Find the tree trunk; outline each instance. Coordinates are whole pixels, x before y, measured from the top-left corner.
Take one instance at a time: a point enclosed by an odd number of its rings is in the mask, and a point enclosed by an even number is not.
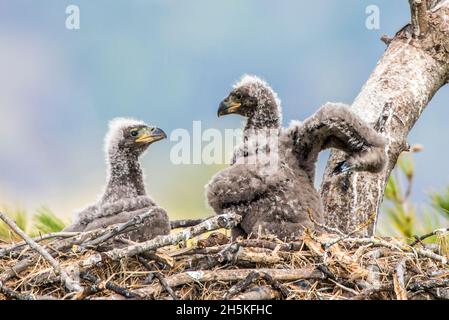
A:
[[[408,149],[407,136],[427,105],[438,90],[448,81],[449,72],[449,0],[434,1],[431,8],[427,11],[426,0],[410,0],[412,15],[412,22],[397,33],[393,39],[389,40],[387,50],[351,107],[354,112],[360,116],[388,139],[386,150],[389,162],[383,172],[376,174],[361,172],[350,173],[348,177],[332,175],[332,170],[344,156],[342,152],[334,150],[328,162],[321,188],[321,193],[326,214],[326,224],[347,233],[353,230],[379,210],[388,178],[400,154]],[[374,235],[377,218],[371,226],[363,231],[363,235]],[[342,188],[344,178],[349,178],[349,189]]]

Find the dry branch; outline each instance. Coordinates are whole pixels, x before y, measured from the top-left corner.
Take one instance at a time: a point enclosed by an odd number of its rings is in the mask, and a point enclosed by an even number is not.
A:
[[[116,236],[135,229],[131,228],[130,224],[140,221],[143,223],[145,219],[151,216],[146,214],[146,209],[142,210],[143,214],[130,220],[130,221],[105,228],[97,229],[85,232],[77,233],[73,236],[67,239],[56,241],[58,242],[51,242],[44,247],[48,247],[51,246],[53,253],[51,254],[56,256],[56,252],[65,252],[77,246],[81,246],[81,248],[77,248],[77,251],[81,251],[88,245],[94,243],[101,244],[101,241],[96,241],[96,239],[103,239],[105,241],[111,238],[111,235]],[[32,255],[21,261],[12,267],[0,274],[0,281],[7,281],[36,262],[36,255]],[[54,234],[42,235],[40,238],[47,239],[52,238],[52,235],[58,235],[58,233]],[[66,232],[61,234],[67,234]],[[11,248],[12,246],[5,249]]]
[[[143,212],[143,213],[135,216],[130,220],[124,223],[119,224],[115,225],[102,235],[95,238],[89,241],[84,242],[82,246],[79,250],[84,250],[84,248],[94,247],[99,245],[116,236],[127,232],[135,230],[142,226],[145,222],[145,221],[150,219],[154,216],[154,212],[158,208],[154,209],[147,210],[149,209],[138,210]]]
[[[415,241],[410,244],[410,246],[414,246],[419,243],[420,243],[426,239],[436,235],[443,234],[449,232],[449,228],[440,228],[419,237],[417,236],[415,236]]]
[[[179,300],[179,298],[173,290],[168,284],[166,280],[162,274],[158,272],[155,272],[154,275],[159,281],[160,284],[174,300]],[[143,257],[139,256],[138,259],[139,262],[149,271],[153,271],[153,269]]]
[[[85,288],[82,292],[78,293],[74,298],[74,300],[80,300],[85,298],[93,294],[95,294],[105,290],[109,290],[118,294],[122,296],[127,299],[141,299],[140,296],[115,283],[111,281],[101,281],[98,277],[91,275],[87,273],[81,273],[79,277],[83,279],[93,283],[93,285]]]
[[[166,279],[168,285],[173,288],[178,286],[195,283],[218,282],[235,282],[245,279],[250,274],[254,272],[260,272],[265,273],[275,280],[282,281],[292,281],[302,279],[324,279],[323,274],[315,268],[307,268],[303,269],[250,269],[218,270],[190,271],[176,274]],[[161,285],[154,285],[136,290],[139,293],[145,296],[153,296],[158,295],[163,288]]]
[[[403,258],[399,263],[394,274],[393,275],[393,285],[397,298],[397,300],[408,300],[407,295],[405,280],[406,266],[407,258]]]
[[[0,282],[0,294],[2,294],[6,296],[7,298],[15,300],[36,300],[36,298],[32,295],[26,295],[19,293],[18,293],[10,288],[4,286],[2,282]]]
[[[316,235],[309,232],[292,243],[285,243],[275,239],[268,240],[262,239],[239,240],[233,243],[207,248],[198,248],[198,242],[189,241],[190,249],[181,251],[170,244],[151,254],[162,254],[172,259],[172,265],[165,264],[160,268],[160,262],[151,262],[134,255],[114,261],[106,257],[100,263],[84,268],[90,277],[80,276],[85,279],[84,290],[73,297],[66,295],[63,285],[40,257],[32,266],[23,271],[15,278],[2,283],[2,288],[12,288],[7,295],[0,293],[0,298],[14,299],[14,292],[25,297],[30,293],[31,286],[34,297],[86,299],[186,299],[222,299],[227,292],[236,293],[236,299],[271,299],[275,298],[298,299],[386,299],[409,298],[440,299],[448,297],[449,266],[443,263],[445,257],[421,248],[414,248],[395,239],[343,237],[339,234],[328,234]],[[85,262],[93,253],[89,250],[81,253],[72,250],[54,257],[60,261],[60,265],[77,266]],[[204,263],[203,267],[209,269],[191,270],[187,261],[213,262],[219,256],[222,260],[219,264]],[[0,260],[0,269],[7,269],[3,262],[18,265],[12,257]],[[277,291],[281,288],[288,288],[283,295]],[[326,265],[322,262],[327,247]],[[135,243],[125,243],[130,249]],[[267,273],[266,277],[253,276]],[[242,289],[232,289],[233,284]],[[342,239],[337,244],[334,239]]]
[[[260,271],[254,271],[249,273],[247,277],[229,289],[229,291],[224,295],[223,299],[229,299],[234,296],[242,292],[246,289],[253,283],[257,280],[264,280],[270,284],[273,288],[281,293],[282,297],[286,298],[289,294],[289,290],[283,285],[278,281],[272,277],[268,273]]]
[[[199,224],[212,217],[206,217],[208,218],[197,219],[193,219],[175,220],[170,222],[171,224],[171,229],[184,228],[194,226]]]
[[[268,286],[258,286],[254,288],[238,295],[230,299],[233,300],[273,300],[281,298],[281,294],[278,290],[274,290],[272,287]]]
[[[71,238],[79,234],[78,232],[57,232],[53,233],[50,233],[36,237],[32,238],[32,240],[36,242],[40,242],[46,240],[56,238]],[[26,241],[22,241],[8,246],[4,248],[0,249],[0,258],[9,254],[12,252],[16,251],[27,245]]]
[[[131,245],[124,248],[117,248],[101,253],[97,253],[73,263],[65,266],[66,270],[76,270],[80,272],[86,269],[94,266],[102,262],[115,261],[125,258],[138,255],[148,251],[153,251],[162,247],[176,244],[182,241],[188,240],[203,233],[223,228],[229,229],[237,225],[240,221],[241,217],[234,214],[226,214],[224,215],[216,216],[207,220],[200,224],[169,235],[160,236],[148,241]],[[51,274],[51,270],[40,272],[39,277],[41,279],[48,279]]]
[[[59,274],[66,288],[71,292],[77,292],[82,290],[82,288],[68,276],[68,275],[60,266],[57,260],[56,260],[41,246],[34,241],[24,232],[7,216],[0,211],[0,218],[18,235],[23,238],[26,243],[34,250],[41,255],[44,259],[48,261],[57,274]]]

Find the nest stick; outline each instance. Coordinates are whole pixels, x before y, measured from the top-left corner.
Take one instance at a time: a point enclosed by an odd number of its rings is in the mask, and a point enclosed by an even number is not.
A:
[[[166,278],[168,285],[173,288],[179,286],[194,283],[216,282],[218,281],[233,282],[243,280],[251,273],[255,271],[266,273],[274,279],[278,281],[293,281],[301,279],[324,279],[323,273],[315,268],[293,269],[270,269],[264,268],[262,269],[236,269],[214,270],[190,271],[179,273]],[[161,285],[153,285],[136,290],[138,292],[146,296],[154,296],[161,292],[163,288]]]
[[[347,238],[342,240],[342,242],[354,243],[359,244],[372,244],[378,246],[382,246],[388,248],[392,250],[396,250],[410,252],[414,252],[422,257],[429,258],[439,262],[445,265],[449,262],[446,257],[434,253],[429,250],[420,248],[413,248],[407,245],[396,245],[388,242],[384,240],[373,238]]]
[[[116,293],[128,299],[140,299],[140,296],[117,284],[111,281],[105,281],[101,282],[99,278],[90,274],[86,273],[81,273],[80,276],[83,279],[94,283],[92,286],[88,287],[84,290],[74,298],[76,300],[83,299],[90,295],[98,293],[106,289]]]
[[[161,285],[174,300],[179,300],[179,298],[173,290],[168,284],[164,276],[159,272],[155,272],[154,275],[159,281]],[[148,263],[142,256],[138,256],[138,261],[149,271],[154,271],[153,269]]]
[[[97,253],[68,265],[67,268],[84,270],[105,261],[117,261],[121,259],[138,255],[148,251],[153,251],[159,248],[179,243],[179,242],[188,240],[203,233],[223,228],[231,229],[240,222],[241,218],[239,215],[233,214],[224,214],[226,215],[216,216],[207,220],[200,224],[169,235],[159,236],[153,239],[143,242],[134,244],[124,248],[117,248],[101,253]],[[40,277],[44,278],[51,270],[47,270],[41,273]]]
[[[228,292],[224,295],[224,299],[229,299],[232,297],[248,288],[251,284],[258,280],[262,279],[266,281],[275,289],[280,292],[285,299],[289,294],[289,290],[283,285],[269,274],[265,272],[259,271],[251,271],[246,278],[239,282],[228,290]]]
[[[256,287],[251,289],[232,298],[230,299],[233,300],[256,300],[254,301],[261,300],[273,300],[281,298],[281,294],[278,290],[274,290],[271,286],[259,286],[261,287]]]
[[[441,229],[437,229],[431,232],[421,236],[415,236],[415,241],[413,241],[410,245],[410,246],[414,246],[419,243],[420,243],[428,238],[429,238],[436,235],[449,232],[449,228],[439,228]]]
[[[48,261],[57,274],[59,274],[66,288],[71,292],[78,291],[82,290],[82,288],[68,276],[66,272],[61,268],[59,264],[43,247],[38,244],[30,237],[18,227],[14,221],[0,211],[0,218],[18,235],[23,238],[26,243],[34,250],[41,255],[44,259]]]
[[[88,248],[97,246],[116,236],[137,228],[154,215],[155,208],[148,210],[149,209],[139,210],[145,212],[135,216],[128,221],[123,223],[117,224],[112,227],[105,233],[91,240],[85,242],[79,250],[83,250],[84,248]]]
[[[79,234],[78,232],[57,232],[53,233],[50,233],[42,235],[32,238],[33,241],[38,242],[54,238],[70,238]],[[0,258],[5,256],[12,252],[13,252],[27,245],[28,245],[25,241],[21,241],[17,243],[16,243],[4,248],[0,249]]]
[[[208,218],[196,219],[191,219],[179,220],[175,220],[170,222],[171,226],[171,229],[183,228],[190,227],[197,225],[207,220],[212,217],[206,217]]]
[[[7,287],[1,282],[0,283],[0,293],[6,296],[7,298],[15,300],[36,300],[36,298],[32,295],[25,295],[17,292]]]

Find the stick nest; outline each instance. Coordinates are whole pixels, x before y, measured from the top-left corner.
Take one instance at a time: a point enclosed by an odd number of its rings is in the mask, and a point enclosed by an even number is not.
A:
[[[286,242],[271,237],[260,237],[253,239],[241,239],[231,242],[227,230],[205,220],[209,230],[197,235],[191,232],[193,227],[175,229],[171,235],[159,237],[151,241],[153,250],[127,250],[141,246],[123,239],[117,234],[107,242],[85,248],[82,244],[106,233],[88,235],[83,238],[80,234],[46,239],[38,242],[58,261],[60,266],[83,290],[71,293],[48,261],[34,251],[26,243],[0,245],[0,258],[0,299],[190,299],[194,300],[213,299],[387,299],[449,299],[449,270],[446,257],[440,251],[440,246],[430,247],[418,242],[411,246],[398,239],[390,238],[364,238],[332,233],[317,234],[309,230],[294,241]],[[120,241],[120,249],[112,250],[111,245],[116,244]],[[131,254],[118,257],[117,250]],[[176,234],[185,236],[180,242]],[[166,244],[152,245],[161,242],[161,237]],[[117,255],[110,255],[113,250]]]

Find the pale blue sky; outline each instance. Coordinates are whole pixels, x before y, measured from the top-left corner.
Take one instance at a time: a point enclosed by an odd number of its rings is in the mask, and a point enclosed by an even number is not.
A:
[[[326,101],[352,102],[386,48],[379,38],[384,33],[392,35],[409,21],[408,0],[320,0],[316,1],[220,0],[147,0],[86,0],[80,1],[42,0],[0,0],[0,203],[32,209],[44,203],[63,216],[93,201],[105,182],[102,144],[108,120],[117,116],[135,117],[154,124],[169,132],[177,128],[191,129],[193,120],[201,120],[204,128],[238,128],[242,121],[236,117],[216,118],[217,104],[228,91],[232,83],[245,73],[261,75],[272,85],[282,99],[285,125],[292,119],[301,119],[309,115]],[[171,211],[173,217],[207,214],[201,187],[217,168],[201,166],[172,166],[169,161],[169,151],[173,143],[166,141],[154,145],[143,161],[146,170],[149,189],[156,200]],[[422,143],[426,149],[416,157],[417,170],[415,198],[423,202],[428,191],[441,189],[449,183],[448,150],[447,146],[449,110],[446,106],[449,97],[448,88],[443,88],[436,96],[411,134],[409,143]],[[65,28],[65,7],[70,4],[78,5],[81,11],[81,29],[73,32]],[[380,30],[365,29],[365,8],[372,3],[380,8]],[[326,159],[320,158],[320,169]]]

